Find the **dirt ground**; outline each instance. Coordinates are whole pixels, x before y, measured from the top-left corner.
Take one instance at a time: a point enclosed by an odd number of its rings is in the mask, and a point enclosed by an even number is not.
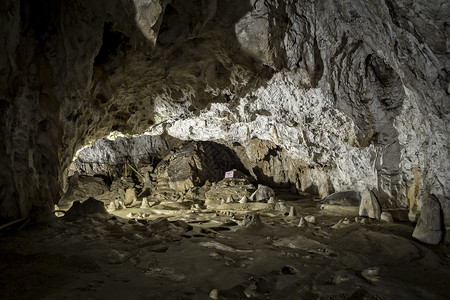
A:
[[[318,209],[312,197],[285,196],[286,205],[295,207],[298,215],[290,218],[278,211],[260,211],[261,224],[253,223],[242,227],[243,213],[182,210],[129,208],[114,215],[97,214],[70,220],[58,217],[54,223],[26,228],[18,231],[14,227],[3,231],[0,236],[0,269],[0,299],[392,299],[448,299],[450,288],[450,245],[428,246],[412,240],[413,225],[409,223],[391,223],[375,220],[354,221],[355,215],[337,216]],[[315,216],[315,223],[306,222],[304,227],[298,227],[300,216]],[[130,212],[150,214],[144,219],[125,218]],[[346,217],[349,221],[333,226]]]

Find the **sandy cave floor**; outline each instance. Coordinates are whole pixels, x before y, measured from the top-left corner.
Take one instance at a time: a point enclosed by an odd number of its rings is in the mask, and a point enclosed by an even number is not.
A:
[[[262,226],[238,226],[244,215],[236,212],[234,217],[224,212],[169,210],[147,210],[153,214],[145,220],[128,219],[124,217],[131,212],[143,212],[138,208],[130,208],[113,215],[92,215],[69,221],[59,217],[55,223],[27,228],[17,232],[11,230],[0,234],[0,269],[0,299],[206,299],[210,297],[220,299],[448,299],[450,290],[450,245],[426,246],[410,239],[414,227],[409,223],[389,223],[373,220],[366,223],[352,222],[339,228],[331,228],[344,216],[337,216],[318,209],[312,197],[285,195],[286,205],[296,207],[298,217],[287,217],[276,211],[260,212]],[[306,227],[298,227],[300,216],[315,215],[317,224],[307,223]],[[355,215],[347,215],[349,220],[354,220]]]

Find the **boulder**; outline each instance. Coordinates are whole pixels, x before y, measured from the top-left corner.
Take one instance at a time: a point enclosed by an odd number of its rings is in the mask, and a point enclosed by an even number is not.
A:
[[[102,178],[98,177],[88,176],[81,176],[75,175],[70,177],[67,191],[62,198],[58,204],[60,208],[65,209],[69,208],[73,201],[83,201],[91,197],[96,197],[105,193],[110,192],[108,187]]]
[[[260,184],[259,183],[258,188],[250,197],[251,200],[254,201],[261,201],[268,200],[272,197],[275,197],[275,192],[269,187]]]
[[[307,215],[304,219],[309,223],[315,224],[316,223],[316,219],[315,216],[311,215]]]
[[[73,204],[71,208],[66,212],[64,218],[76,218],[87,215],[96,214],[108,214],[107,210],[105,208],[104,203],[95,199],[91,197],[87,200],[83,202],[77,201],[73,202]]]
[[[412,236],[422,242],[432,245],[436,245],[440,243],[443,237],[443,233],[440,204],[434,195],[430,195],[424,199],[422,207],[420,216],[417,224],[413,232]]]

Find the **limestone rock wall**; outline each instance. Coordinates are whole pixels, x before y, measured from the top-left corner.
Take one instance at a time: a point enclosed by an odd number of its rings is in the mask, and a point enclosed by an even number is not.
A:
[[[442,207],[448,207],[450,176],[448,172],[449,100],[449,4],[445,1],[380,0],[346,1],[233,0],[223,1],[150,0],[68,1],[5,0],[0,3],[1,44],[0,69],[0,219],[11,219],[28,215],[32,205],[50,206],[58,201],[63,174],[77,149],[90,140],[99,138],[114,130],[135,134],[148,130],[155,134],[165,133],[183,140],[210,140],[241,148],[253,169],[259,165],[263,176],[278,176],[276,180],[289,182],[304,190],[315,185],[321,195],[342,189],[373,190],[383,206],[406,206],[419,211],[425,195],[435,194]],[[270,166],[250,152],[255,139],[265,141],[279,154]],[[277,170],[288,165],[292,168],[288,172]]]

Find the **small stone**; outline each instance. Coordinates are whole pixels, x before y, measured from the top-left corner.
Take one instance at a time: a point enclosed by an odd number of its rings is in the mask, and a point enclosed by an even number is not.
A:
[[[219,293],[218,289],[213,289],[209,294],[209,298],[217,300],[218,298],[219,300]]]
[[[386,222],[390,223],[394,222],[392,214],[388,212],[382,212],[381,215],[380,219]]]
[[[343,219],[339,220],[340,221],[331,227],[331,228],[336,229],[342,228],[345,227],[350,224],[350,220],[347,218]]]
[[[130,213],[125,217],[129,218],[133,218],[137,215],[134,213]]]
[[[280,211],[282,214],[289,213],[290,210],[287,205],[283,202],[277,202],[276,205],[275,209]]]
[[[359,223],[363,223],[361,222],[366,218],[360,217],[355,217],[355,222]]]
[[[309,215],[304,218],[307,222],[314,224],[316,223],[316,221],[315,216],[311,215]]]
[[[291,207],[290,208],[290,209],[288,217],[295,217],[297,214],[296,210],[293,206]]]
[[[362,224],[370,224],[371,223],[371,219],[369,218],[362,218],[361,223]]]
[[[120,264],[124,262],[125,260],[125,256],[126,255],[122,254],[116,250],[111,250],[107,256],[109,264]]]
[[[306,218],[301,217],[299,222],[298,227],[306,227],[307,225],[305,219]]]
[[[355,274],[352,274],[350,271],[346,270],[341,270],[336,272],[335,273],[333,277],[333,283],[335,284],[339,284],[343,282],[348,282],[355,279]]]
[[[274,204],[275,202],[275,197],[271,196],[273,197],[270,197],[267,203],[270,204]]]
[[[369,283],[375,283],[379,281],[380,277],[380,268],[378,267],[371,267],[369,268],[364,270],[361,274]]]
[[[233,197],[230,195],[227,197],[226,203],[233,203],[234,201]]]
[[[256,283],[251,283],[244,291],[244,295],[248,298],[259,298],[260,295],[259,294],[257,291],[257,288]]]
[[[54,207],[55,212],[56,210],[55,215],[58,217],[63,217],[64,215],[64,213],[59,211],[61,209],[58,207],[59,206],[55,204]]]
[[[144,237],[136,233],[135,235],[134,233],[133,237],[132,235],[133,239],[138,240],[144,240]]]
[[[236,262],[236,261],[229,257],[228,256],[224,256],[225,265],[230,267],[234,265]]]
[[[247,215],[244,215],[242,223],[239,224],[242,226],[247,226],[250,222],[250,216],[246,214]]]
[[[247,217],[250,219],[247,222],[246,227],[253,228],[263,227],[265,225],[262,222],[259,214],[254,214],[254,215]]]
[[[244,204],[242,203],[247,203],[249,199],[248,198],[247,196],[243,196],[239,202],[239,203]]]
[[[148,203],[148,199],[147,197],[143,197],[141,206],[140,207],[141,209],[145,209],[150,208],[149,204]]]

